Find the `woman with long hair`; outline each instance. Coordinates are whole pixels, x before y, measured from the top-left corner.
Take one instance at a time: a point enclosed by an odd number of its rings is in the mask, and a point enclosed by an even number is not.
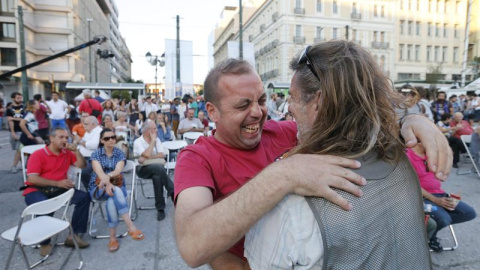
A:
[[[110,235],[110,241],[108,245],[108,251],[113,252],[118,251],[119,245],[116,235],[116,229],[119,223],[119,216],[123,219],[130,235],[134,240],[144,240],[143,232],[136,228],[129,215],[128,211],[129,207],[127,201],[127,193],[124,180],[121,186],[117,186],[111,183],[111,179],[116,178],[123,178],[122,171],[126,163],[126,156],[121,150],[115,147],[116,140],[116,136],[113,130],[106,128],[100,132],[100,140],[98,149],[91,156],[93,171],[90,179],[89,192],[91,197],[98,200],[106,200],[106,208],[107,218]]]
[[[158,137],[161,142],[169,141],[171,138],[171,126],[168,122],[164,113],[161,113],[157,114],[157,120],[156,125],[157,123]]]
[[[102,104],[103,110],[102,116],[104,117],[106,115],[110,115],[113,121],[114,117],[115,105],[111,99],[107,100]]]
[[[138,115],[140,117],[136,120],[135,125],[135,135],[136,137],[140,137],[142,134],[142,127],[146,119],[145,111],[140,111]]]
[[[389,79],[368,51],[355,43],[342,40],[332,40],[306,47],[299,57],[291,61],[290,66],[294,72],[290,89],[292,100],[288,107],[297,123],[299,145],[286,155],[305,154],[329,155],[356,159],[362,166],[354,172],[366,178],[366,184],[359,187],[361,198],[341,190],[340,194],[351,203],[345,210],[323,198],[288,195],[255,225],[246,236],[245,253],[252,269],[293,269],[300,264],[302,269],[320,268],[329,269],[343,265],[350,269],[432,269],[424,223],[423,203],[418,179],[404,152],[404,144],[400,138],[398,121],[394,108],[403,104],[403,97],[395,92]]]
[[[20,126],[22,130],[22,133],[20,137],[20,142],[25,146],[44,143],[43,139],[42,139],[38,133],[38,123],[35,117],[35,113],[39,108],[39,103],[33,100],[29,100],[27,104],[26,109],[25,108],[26,113],[24,117],[20,122]]]
[[[128,120],[130,127],[131,131],[135,129],[135,124],[139,116],[138,115],[140,111],[136,99],[132,99],[129,104],[127,110]]]

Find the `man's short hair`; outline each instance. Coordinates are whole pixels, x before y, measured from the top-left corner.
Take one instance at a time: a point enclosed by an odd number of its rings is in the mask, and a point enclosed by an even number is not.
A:
[[[151,96],[146,96],[145,99],[148,100],[152,98]]]
[[[148,130],[150,126],[150,125],[154,125],[155,127],[155,122],[151,121],[152,120],[147,120],[143,125],[141,131],[142,129],[142,134],[146,134],[146,133]]]
[[[55,137],[58,131],[63,131],[67,132],[68,135],[68,130],[65,128],[57,126],[56,128],[51,130],[50,133],[49,137],[50,136]]]
[[[99,124],[98,119],[94,116],[89,116],[85,119],[85,123],[91,124],[95,124],[97,127]]]
[[[89,89],[85,89],[81,92],[85,95],[90,95],[91,96],[92,95],[92,91]]]
[[[94,92],[99,95],[100,95],[100,91],[99,90],[95,90]]]
[[[42,95],[40,94],[35,94],[33,97],[35,101],[41,101],[42,97]]]
[[[437,94],[437,99],[440,94],[444,94],[446,98],[446,92],[442,91],[439,91]]]
[[[55,91],[50,94],[55,95],[56,95],[60,96],[58,92]]]
[[[11,94],[11,98],[14,99],[18,96],[24,96],[20,93],[18,92],[14,92]]]
[[[222,76],[229,75],[241,75],[250,73],[254,71],[251,65],[247,61],[230,58],[221,62],[214,67],[208,74],[204,82],[204,96],[205,102],[209,102],[219,107],[220,101],[220,92],[218,88],[218,83]]]

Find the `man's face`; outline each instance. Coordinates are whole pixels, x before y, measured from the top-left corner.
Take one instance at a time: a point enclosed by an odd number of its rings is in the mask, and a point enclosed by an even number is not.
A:
[[[152,103],[152,99],[147,99],[147,103],[150,104]]]
[[[58,101],[59,97],[58,94],[52,94],[52,98],[54,101]]]
[[[85,120],[89,115],[87,113],[83,113],[81,116],[81,120],[82,124],[84,127],[85,129]]]
[[[84,127],[86,132],[90,132],[95,128],[94,124],[87,120],[86,122],[85,120]]]
[[[201,121],[205,120],[204,119],[204,112],[203,111],[199,111],[198,114],[198,119]]]
[[[23,101],[23,96],[21,95],[16,95],[14,99],[14,102],[17,104],[21,104]]]
[[[456,113],[458,114],[454,114],[453,118],[455,122],[459,123],[462,122],[463,118],[463,116],[464,115],[460,114]]]
[[[67,143],[68,139],[68,132],[64,130],[57,130],[55,136],[50,136],[51,144],[54,149],[59,150],[65,147]]]
[[[187,115],[187,117],[190,121],[191,120],[194,118],[194,110],[188,110]]]
[[[451,100],[451,102],[457,102],[457,97],[452,97]]]
[[[301,89],[297,85],[297,73],[296,71],[293,77],[292,77],[290,90],[291,92],[291,102],[289,105],[289,111],[292,115],[296,122],[298,132],[297,136],[300,142],[303,137],[309,131],[313,125],[316,115],[316,107],[314,103],[314,98],[305,104],[302,98],[301,93]]]
[[[211,118],[216,124],[217,131],[214,136],[221,142],[229,145],[238,149],[251,149],[257,146],[260,141],[263,128],[267,116],[266,99],[266,95],[264,92],[263,85],[258,75],[253,70],[250,73],[241,75],[228,75],[224,76],[219,80],[218,85],[220,93],[219,98],[220,102],[218,107],[208,103],[213,109],[209,111]]]
[[[442,93],[438,94],[438,95],[437,99],[439,100],[443,100],[441,101],[445,100],[445,94]]]

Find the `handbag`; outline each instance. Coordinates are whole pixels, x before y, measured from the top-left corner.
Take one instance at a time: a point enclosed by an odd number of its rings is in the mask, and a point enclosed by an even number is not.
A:
[[[94,110],[90,103],[88,99],[87,100],[87,104],[88,102],[89,106],[92,110],[91,112],[92,116],[97,117],[102,114],[101,113],[101,112],[95,109]]]
[[[116,186],[121,187],[123,186],[123,178],[122,174],[112,177],[110,177],[110,183]],[[95,189],[93,195],[94,198],[98,200],[100,198],[105,194],[106,190],[104,189],[100,196],[97,196],[98,192],[98,185],[100,184],[101,180],[97,177],[95,181],[96,188]]]
[[[166,163],[165,159],[163,158],[151,158],[153,159],[148,159],[144,161],[141,165],[141,166],[145,166],[153,164],[158,164],[165,165]]]

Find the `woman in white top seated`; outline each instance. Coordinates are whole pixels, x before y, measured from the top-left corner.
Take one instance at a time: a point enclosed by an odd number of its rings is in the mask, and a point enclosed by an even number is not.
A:
[[[117,114],[118,120],[114,122],[113,127],[114,127],[117,138],[117,142],[116,146],[122,150],[128,158],[128,133],[129,129],[126,117],[128,117],[126,113],[122,111],[118,111]]]

